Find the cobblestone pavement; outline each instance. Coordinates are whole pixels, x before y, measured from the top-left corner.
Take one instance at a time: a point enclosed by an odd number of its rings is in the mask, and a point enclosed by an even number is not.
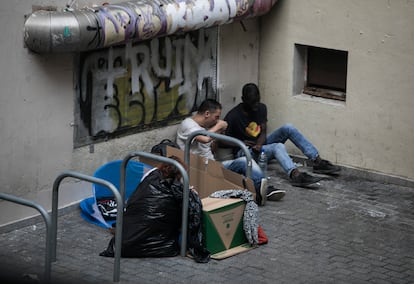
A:
[[[287,191],[285,198],[278,202],[267,202],[266,206],[260,208],[260,222],[269,239],[269,244],[223,260],[212,260],[206,264],[199,264],[188,258],[179,257],[165,258],[121,259],[121,283],[414,283],[414,188],[369,181],[344,174],[338,177],[324,180],[316,187],[307,189],[291,187],[275,165],[271,165],[273,175],[270,179],[270,183]],[[57,261],[52,264],[52,283],[112,283],[114,260],[97,255],[107,246],[110,236],[107,231],[84,221],[77,209],[67,210],[58,219]],[[43,276],[45,253],[45,227],[41,219],[29,225],[9,230],[0,230],[1,249],[0,253],[1,265],[0,279],[4,283],[37,283]]]

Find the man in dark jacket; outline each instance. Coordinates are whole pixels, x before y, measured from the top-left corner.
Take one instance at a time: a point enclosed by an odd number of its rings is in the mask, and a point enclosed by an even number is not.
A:
[[[267,109],[266,105],[260,102],[260,93],[256,84],[250,83],[243,86],[242,93],[242,102],[227,113],[224,119],[228,124],[226,131],[226,135],[236,138],[244,142],[251,149],[253,156],[257,155],[263,149],[267,156],[269,161],[276,158],[289,177],[292,185],[301,187],[316,183],[322,179],[316,176],[310,175],[305,172],[300,172],[288,154],[284,144],[288,139],[301,150],[303,154],[313,161],[313,172],[324,174],[337,174],[341,168],[321,158],[317,149],[291,124],[286,124],[267,135]],[[240,156],[244,154],[241,150],[235,149],[235,155]]]

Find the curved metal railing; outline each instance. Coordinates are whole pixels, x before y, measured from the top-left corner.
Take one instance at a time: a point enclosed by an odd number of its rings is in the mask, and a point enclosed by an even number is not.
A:
[[[76,178],[82,180],[108,187],[114,195],[117,203],[117,212],[115,234],[115,250],[114,263],[113,282],[120,282],[120,262],[121,252],[122,230],[122,226],[123,210],[119,210],[120,208],[124,209],[123,200],[120,193],[116,187],[111,183],[105,180],[75,172],[71,171],[66,171],[59,175],[55,180],[53,185],[52,200],[52,213],[50,245],[51,247],[51,261],[56,261],[57,230],[58,202],[58,192],[59,186],[62,180],[68,177]]]

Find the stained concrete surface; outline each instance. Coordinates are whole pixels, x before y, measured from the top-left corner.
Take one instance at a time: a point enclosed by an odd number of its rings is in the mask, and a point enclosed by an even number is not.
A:
[[[260,222],[269,239],[269,243],[244,253],[222,260],[212,260],[206,264],[199,264],[188,258],[181,257],[161,258],[121,259],[121,283],[395,283],[414,283],[414,188],[368,180],[343,172],[340,176],[323,180],[319,185],[307,189],[290,186],[277,164],[270,166],[270,184],[287,191],[285,198],[278,202],[269,202],[259,209]],[[111,235],[105,230],[82,220],[78,207],[66,210],[58,217],[57,261],[52,264],[51,277],[53,283],[111,283],[113,278],[114,259],[101,257],[99,253],[106,247]],[[43,279],[45,252],[45,226],[41,219],[34,219],[31,224],[1,228],[0,233],[1,248],[0,252],[1,266],[0,278],[3,283],[37,283]]]

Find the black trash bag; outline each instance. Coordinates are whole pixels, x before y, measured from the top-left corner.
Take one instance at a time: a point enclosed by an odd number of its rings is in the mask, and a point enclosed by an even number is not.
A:
[[[177,183],[170,179],[163,179],[160,170],[154,170],[141,182],[136,191],[132,194],[127,203],[126,211],[124,212],[121,257],[160,257],[175,256],[179,254],[179,237],[181,226],[181,220],[183,189],[182,185]],[[188,247],[189,252],[191,253],[195,261],[205,263],[210,260],[210,252],[203,247],[202,220],[202,204],[197,194],[190,192],[189,201]],[[112,238],[107,249],[100,254],[101,256],[114,257],[114,238]]]
[[[160,170],[153,170],[141,183],[128,200],[123,219],[122,248],[121,256],[126,257],[150,257],[173,256],[177,255],[179,251],[178,242],[181,219],[182,190],[180,185],[175,183],[170,179],[163,179]]]
[[[196,262],[201,263],[205,263],[209,262],[211,253],[204,247],[204,237],[202,229],[202,204],[198,194],[190,190],[189,199],[188,223],[187,242],[187,247],[188,251],[192,256]]]

